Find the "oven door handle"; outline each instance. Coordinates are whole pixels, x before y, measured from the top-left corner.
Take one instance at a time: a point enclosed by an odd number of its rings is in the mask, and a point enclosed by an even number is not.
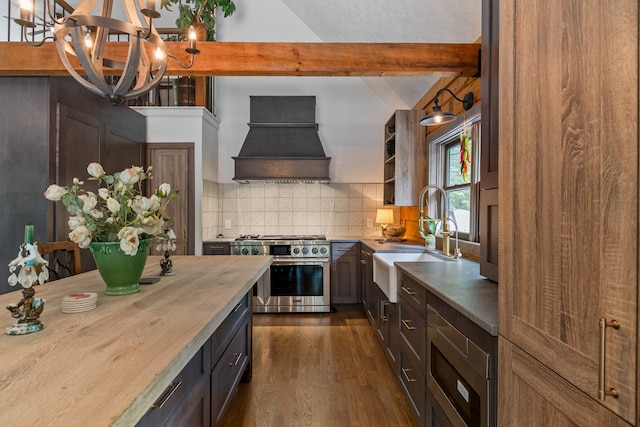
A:
[[[291,259],[284,260],[280,259],[275,259],[271,265],[290,265],[313,266],[318,266],[322,267],[326,265],[329,261],[327,260],[323,261],[315,260],[314,261],[308,260],[306,261]]]

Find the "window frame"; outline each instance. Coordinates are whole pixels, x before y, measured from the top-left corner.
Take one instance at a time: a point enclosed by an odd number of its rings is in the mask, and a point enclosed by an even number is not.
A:
[[[459,232],[458,236],[459,240],[479,243],[479,224],[480,160],[481,145],[480,128],[481,117],[479,103],[454,120],[442,126],[427,135],[428,164],[428,184],[436,185],[446,190],[445,179],[447,161],[446,156],[446,146],[459,140],[459,134],[466,119],[467,126],[471,127],[477,124],[472,137],[472,160],[469,174],[470,202],[470,229],[468,233]],[[429,212],[437,212],[432,217],[441,218],[443,213],[442,198],[434,189],[427,194],[426,204]],[[450,190],[466,186],[466,185],[449,186]],[[455,231],[455,226],[450,228]]]

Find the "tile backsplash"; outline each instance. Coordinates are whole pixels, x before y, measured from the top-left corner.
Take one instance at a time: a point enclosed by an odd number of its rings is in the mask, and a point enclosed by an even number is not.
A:
[[[380,225],[375,223],[376,209],[383,206],[383,184],[345,184],[268,184],[256,183],[246,184],[228,183],[222,184],[204,180],[202,201],[203,219],[203,240],[209,240],[221,233],[225,237],[235,237],[246,234],[323,234],[328,236],[381,237]],[[394,218],[398,226],[400,222],[400,208],[394,208]]]

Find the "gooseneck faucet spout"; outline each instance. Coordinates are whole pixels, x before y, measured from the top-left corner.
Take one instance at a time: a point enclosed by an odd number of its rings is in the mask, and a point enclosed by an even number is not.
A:
[[[457,239],[456,242],[456,253],[452,255],[450,252],[450,238],[451,234],[449,230],[449,221],[454,221],[448,217],[448,198],[446,193],[442,187],[434,185],[427,185],[421,190],[419,198],[419,217],[418,226],[420,235],[426,239],[428,233],[425,228],[427,222],[432,221],[442,222],[442,253],[446,256],[452,256],[457,259],[459,250],[457,246]],[[428,219],[424,211],[426,194],[431,189],[435,189],[441,193],[443,200],[443,217],[440,219]],[[457,224],[456,226],[456,236],[457,234]]]

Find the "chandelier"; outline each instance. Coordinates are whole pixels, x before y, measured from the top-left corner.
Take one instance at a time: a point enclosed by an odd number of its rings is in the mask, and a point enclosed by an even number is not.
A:
[[[22,0],[20,6],[20,17],[13,20],[23,27],[24,37],[31,46],[42,46],[46,40],[54,40],[61,60],[72,77],[88,90],[104,97],[115,106],[146,93],[159,83],[167,68],[168,57],[175,59],[180,67],[187,69],[193,65],[194,55],[200,53],[196,46],[196,39],[193,27],[189,31],[188,44],[185,51],[190,54],[190,63],[184,66],[176,56],[168,54],[164,43],[153,24],[153,19],[161,16],[156,9],[156,0],[122,0],[127,21],[112,18],[113,0],[82,0],[70,15],[62,17],[53,15],[50,0],[45,0],[45,7],[49,18],[53,23],[53,36],[47,36],[38,42],[29,41],[28,31],[36,28],[33,0]],[[109,49],[107,43],[110,34],[128,35],[128,49],[125,56],[119,50]],[[77,72],[69,59],[75,57],[83,69],[82,73]],[[101,1],[99,15],[91,14],[98,1]],[[46,31],[48,22],[42,21]]]

